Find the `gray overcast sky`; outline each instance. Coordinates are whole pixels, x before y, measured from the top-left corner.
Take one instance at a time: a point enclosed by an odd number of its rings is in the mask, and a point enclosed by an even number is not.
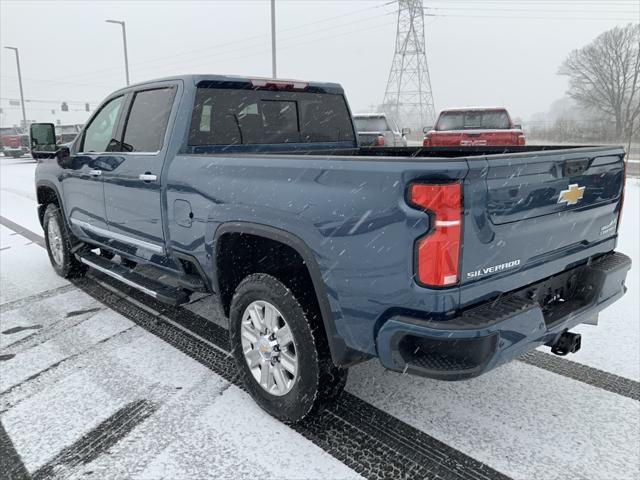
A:
[[[91,102],[92,107],[111,91],[125,84],[120,27],[103,21],[110,18],[126,21],[132,82],[179,73],[212,73],[270,76],[270,5],[268,0],[240,1],[20,1],[0,0],[0,44],[19,47],[26,99],[34,100],[27,104],[27,118],[45,121],[83,122],[87,115],[84,111],[60,112],[60,101]],[[551,102],[563,96],[567,79],[556,74],[559,65],[571,50],[585,45],[602,32],[617,25],[640,21],[640,0],[424,0],[430,16],[425,17],[428,59],[436,108],[469,105],[506,105],[514,115],[527,119],[534,112],[546,111]],[[353,112],[370,110],[372,105],[381,103],[394,50],[397,3],[381,1],[347,1],[277,0],[278,77],[340,82],[345,87]],[[19,98],[14,53],[2,48],[0,66],[2,125],[19,123],[20,109],[9,105],[7,100]],[[84,110],[81,104],[70,104],[71,110]]]

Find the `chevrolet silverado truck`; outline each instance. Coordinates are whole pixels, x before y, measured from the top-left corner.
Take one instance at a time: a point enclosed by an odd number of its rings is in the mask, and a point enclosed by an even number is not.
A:
[[[577,324],[596,321],[599,312],[623,295],[630,258],[615,251],[624,190],[624,150],[618,147],[384,148],[359,147],[348,104],[339,84],[192,74],[128,86],[108,96],[72,143],[57,146],[53,124],[35,124],[31,127],[32,151],[39,160],[35,176],[39,215],[52,267],[63,277],[83,275],[89,267],[169,304],[185,304],[194,292],[208,292],[228,318],[232,352],[247,390],[266,411],[285,422],[296,422],[335,399],[345,385],[348,366],[376,357],[387,369],[445,380],[473,378],[544,344],[561,356],[580,348],[580,336],[568,331]]]
[[[521,126],[514,124],[507,110],[501,107],[470,107],[468,108],[449,109],[441,111],[433,128],[425,127],[424,131],[425,135],[423,142],[424,147],[439,146],[520,146],[525,145],[525,136]]]

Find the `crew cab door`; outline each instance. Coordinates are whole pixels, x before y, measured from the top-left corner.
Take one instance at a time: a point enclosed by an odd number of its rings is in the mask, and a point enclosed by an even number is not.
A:
[[[119,124],[124,106],[125,96],[121,95],[107,101],[88,123],[77,148],[72,149],[70,157],[61,163],[62,170],[61,181],[65,210],[72,228],[78,237],[88,237],[103,242],[108,239],[102,173],[111,165],[117,162],[119,145],[118,139]]]
[[[165,140],[169,118],[177,88],[175,84],[165,84],[161,86],[143,87],[130,93],[124,116],[120,157],[121,161],[111,169],[103,174],[105,194],[105,204],[108,227],[117,249],[159,263],[163,262],[165,253],[162,214],[161,175],[167,148]]]

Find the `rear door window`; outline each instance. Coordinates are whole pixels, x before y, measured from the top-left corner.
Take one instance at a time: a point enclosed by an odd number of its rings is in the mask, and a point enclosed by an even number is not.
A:
[[[291,92],[233,89],[199,88],[193,113],[189,139],[189,145],[224,145],[298,143],[350,141],[354,138],[349,113],[342,95],[312,93],[308,92]]]
[[[161,150],[175,93],[175,88],[171,87],[135,92],[132,104],[125,126],[123,142],[123,150],[130,152],[156,152]]]

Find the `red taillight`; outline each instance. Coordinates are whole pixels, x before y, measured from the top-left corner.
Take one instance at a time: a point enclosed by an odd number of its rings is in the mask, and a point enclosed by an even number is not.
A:
[[[252,86],[260,88],[276,90],[303,90],[308,87],[308,83],[299,81],[289,80],[277,80],[262,78],[253,78],[251,80]]]
[[[520,146],[524,146],[525,144],[525,135],[523,134],[518,134],[517,137],[517,145]]]
[[[620,208],[618,214],[618,218],[616,228],[616,233],[619,231],[621,223],[624,204],[625,192],[626,187],[627,167],[627,161],[623,160],[623,179],[620,203]]]
[[[424,286],[445,287],[454,285],[459,282],[459,260],[461,240],[462,214],[462,189],[459,183],[449,184],[414,184],[410,186],[409,200],[412,205],[420,208],[430,213],[433,222],[429,233],[417,241],[415,255],[417,281]]]
[[[378,135],[376,139],[375,146],[384,146],[385,144],[385,139],[384,135]]]
[[[424,138],[423,142],[423,146],[431,146],[431,136],[427,134]]]

